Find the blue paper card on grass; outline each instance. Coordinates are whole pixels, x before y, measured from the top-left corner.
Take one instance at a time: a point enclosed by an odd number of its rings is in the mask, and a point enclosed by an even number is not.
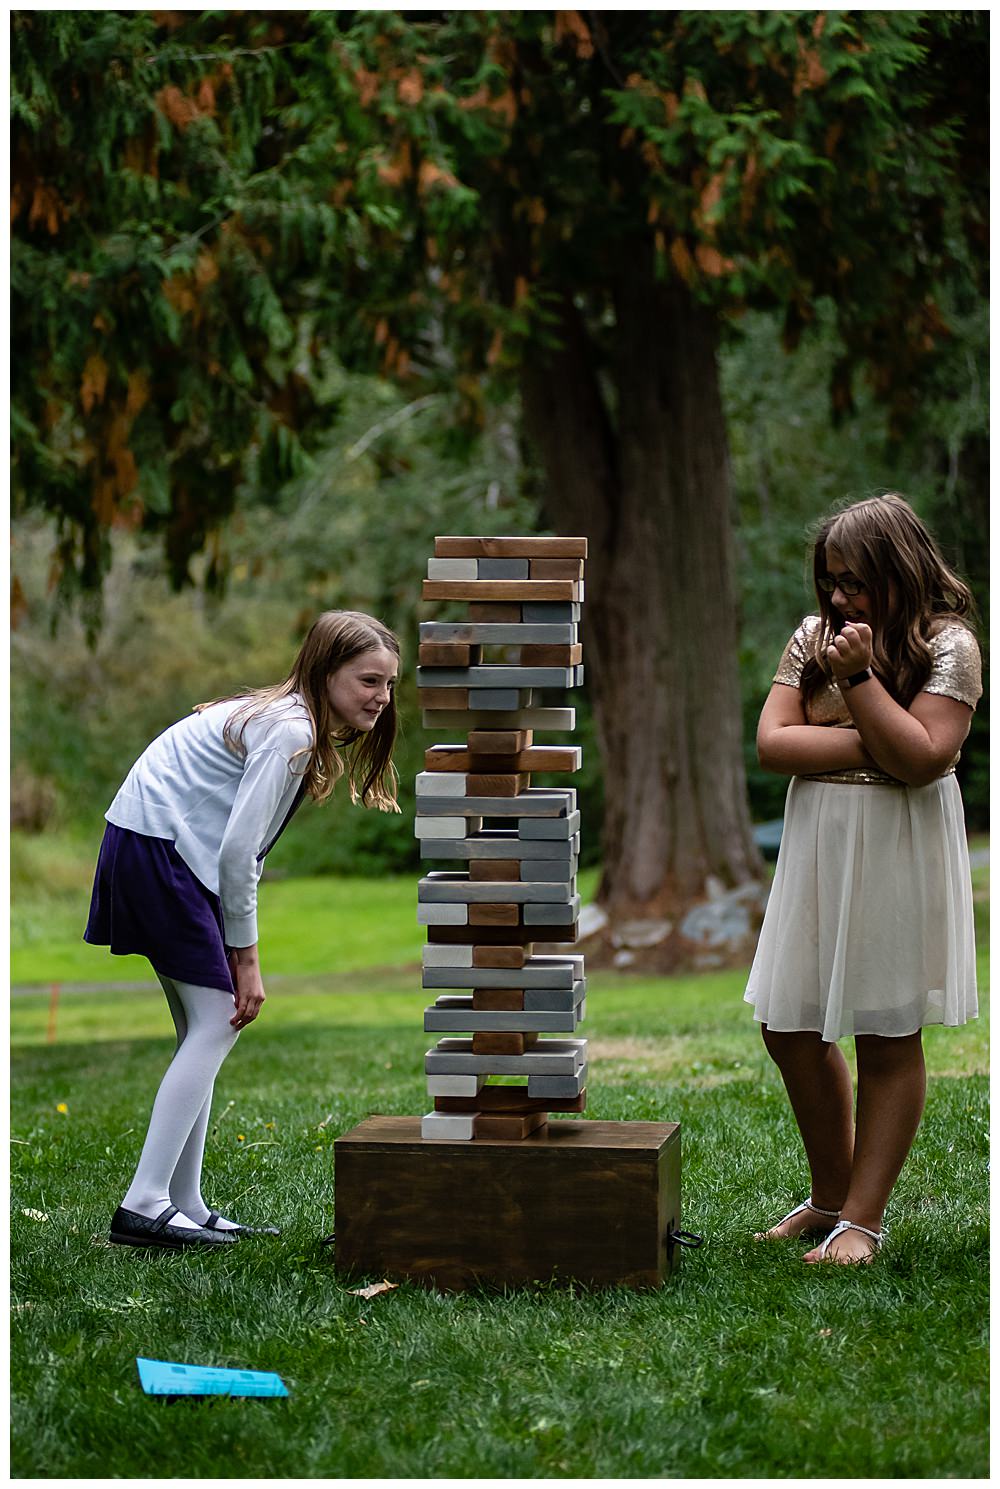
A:
[[[288,1396],[289,1392],[277,1373],[190,1365],[136,1357],[141,1385],[146,1394],[169,1396],[190,1395],[194,1396],[219,1394],[234,1396]]]

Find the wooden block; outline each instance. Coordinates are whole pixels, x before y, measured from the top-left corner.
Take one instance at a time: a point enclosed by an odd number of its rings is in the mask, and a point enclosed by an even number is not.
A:
[[[503,816],[518,821],[519,831],[525,824],[518,819],[537,818],[568,819],[578,811],[575,788],[566,787],[528,788],[515,798],[490,798],[467,795],[463,796],[426,795],[421,798],[421,810],[429,818],[446,818],[459,815],[480,818],[486,815],[493,817]],[[521,836],[538,840],[549,837],[549,833],[526,833]],[[552,840],[565,839],[565,833],[552,831]],[[566,856],[561,853],[550,856]]]
[[[477,968],[502,970],[520,968],[532,954],[532,947],[529,942],[528,946],[519,945],[473,946],[472,951],[472,965]]]
[[[427,927],[427,939],[429,943],[454,945],[459,944],[493,945],[510,943],[515,940],[527,945],[536,941],[557,944],[573,944],[580,938],[578,922],[565,925],[531,926],[518,924],[504,927],[483,925],[465,926],[432,925]]]
[[[487,558],[524,557],[532,558],[555,557],[585,558],[587,554],[587,539],[583,537],[542,536],[518,537],[467,535],[435,536],[434,557],[483,557]]]
[[[468,607],[468,616],[470,623],[520,624],[521,619],[521,606],[517,604],[496,602],[491,603],[471,602]]]
[[[526,1085],[502,1086],[484,1084],[475,1097],[435,1096],[435,1109],[448,1112],[465,1112],[482,1111],[499,1114],[508,1113],[523,1113],[540,1110],[567,1112],[583,1112],[586,1108],[586,1090],[575,1097],[549,1100],[528,1097]]]
[[[519,860],[469,860],[469,876],[471,881],[500,882],[518,882],[521,877]]]
[[[488,623],[470,621],[458,622],[425,621],[419,624],[419,641],[436,641],[520,646],[526,644],[573,645],[579,640],[579,626],[572,622],[553,624],[536,623],[530,624],[520,621]]]
[[[474,1055],[523,1055],[533,1045],[537,1043],[538,1037],[537,1033],[480,1031],[472,1034],[472,1051]]]
[[[473,729],[469,731],[466,748],[470,754],[507,755],[515,755],[531,745],[533,738],[532,730],[501,729],[497,730]]]
[[[529,1095],[548,1095],[549,1089],[530,1090],[532,1079],[558,1077],[575,1083],[573,1090],[559,1090],[553,1094],[576,1095],[583,1085],[587,1063],[586,1058],[587,1040],[582,1038],[545,1039],[523,1054],[480,1054],[473,1049],[472,1039],[467,1037],[444,1037],[424,1055],[426,1075],[449,1074],[481,1074],[527,1076],[529,1081]]]
[[[530,558],[529,563],[529,576],[533,579],[560,580],[582,580],[584,576],[584,562],[580,559],[569,557],[553,557],[551,558]],[[429,572],[427,577],[432,577]]]
[[[480,665],[465,667],[417,667],[415,677],[418,693],[429,686],[458,687],[495,692],[499,690],[523,691],[534,688],[568,688],[574,686],[577,668],[571,667],[539,667],[499,662],[487,662]],[[475,697],[470,698],[470,706],[475,706]]]
[[[474,1118],[474,1128],[476,1137],[489,1137],[514,1141],[522,1140],[538,1129],[544,1127],[548,1120],[548,1111],[540,1109],[523,1115],[511,1114],[498,1115],[481,1113]]]
[[[443,558],[433,557],[428,560],[427,578],[434,580],[451,580],[470,581],[479,578],[478,565],[474,558]]]
[[[503,557],[505,558],[481,558],[476,561],[477,568],[476,579],[517,579],[526,580],[530,577],[529,570],[530,560],[526,558]],[[554,575],[545,577],[562,578],[564,575]]]
[[[439,1074],[426,1076],[426,1084],[428,1093],[436,1098],[440,1096],[468,1098],[473,1097],[485,1084],[488,1076],[481,1074]]]
[[[472,1005],[474,1011],[524,1011],[525,990],[498,988],[473,988]]]
[[[451,948],[426,945],[422,949],[422,965],[424,969],[451,968],[460,968],[464,969],[473,967],[473,950],[472,946]]]
[[[579,602],[579,582],[557,580],[550,581],[542,580],[510,581],[503,580],[441,581],[423,579],[422,584],[422,598],[427,601],[462,600],[480,603],[491,601],[514,603],[547,601],[562,602]]]
[[[440,1112],[436,1109],[421,1119],[421,1138],[425,1141],[470,1141],[475,1137],[476,1114],[460,1114]]]
[[[519,661],[521,666],[529,666],[567,668],[582,662],[582,643],[573,645],[521,645]],[[423,653],[423,644],[419,650]]]
[[[467,794],[482,797],[501,797],[510,798],[515,797],[530,787],[530,775],[525,773],[507,774],[470,774],[465,777]]]
[[[430,1286],[461,1289],[483,1283],[517,1286],[552,1277],[600,1286],[659,1287],[679,1264],[682,1252],[669,1238],[682,1224],[680,1130],[674,1123],[606,1122],[570,1119],[551,1121],[519,1142],[486,1137],[469,1142],[421,1142],[419,1117],[371,1117],[336,1141],[335,1258],[337,1268],[380,1277],[411,1278]]]
[[[582,747],[535,746],[526,748],[515,754],[507,755],[481,753],[474,758],[466,746],[456,745],[431,746],[425,753],[425,772],[429,774],[462,774],[472,771],[490,774],[513,772],[519,773],[536,771],[555,772],[571,772],[580,769],[582,762]]]
[[[469,688],[447,687],[418,688],[418,705],[424,709],[465,710],[468,705]]]
[[[519,904],[470,904],[472,905],[459,907],[467,910],[469,926],[487,928],[514,927],[520,924],[520,908]]]
[[[481,727],[487,729],[508,728],[569,731],[575,729],[575,709],[571,707],[552,707],[531,705],[504,712],[487,712],[468,709],[423,709],[421,717],[425,729],[469,729]]]
[[[439,904],[422,903],[417,906],[417,924],[427,926],[439,926],[462,927],[470,924],[469,909],[489,909],[493,906],[473,907],[463,904],[437,903]]]
[[[465,667],[478,664],[481,656],[481,648],[457,643],[421,642],[418,649],[418,662],[420,666]],[[547,651],[571,651],[575,648],[540,648]]]
[[[418,811],[421,804],[418,798],[431,795],[457,797],[466,795],[466,775],[453,772],[448,773],[426,771],[417,773],[415,782]]]

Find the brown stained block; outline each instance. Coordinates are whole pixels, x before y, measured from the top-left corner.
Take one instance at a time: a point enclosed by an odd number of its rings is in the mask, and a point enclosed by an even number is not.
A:
[[[541,601],[576,602],[580,599],[579,583],[560,580],[510,580],[438,581],[424,579],[422,583],[422,598],[426,601],[462,600],[476,602],[496,601],[522,603],[533,603]]]
[[[534,557],[529,560],[529,578],[535,580],[582,580],[584,576],[584,565],[581,559],[570,557]]]
[[[514,989],[473,989],[472,998],[472,1010],[493,1011],[515,1011],[524,1009],[524,990]]]
[[[538,1041],[538,1032],[480,1031],[474,1031],[472,1037],[472,1054],[477,1055],[521,1055]]]
[[[469,909],[468,926],[486,928],[517,927],[520,923],[520,906],[516,904],[470,904]]]
[[[418,663],[422,666],[449,666],[462,667],[479,664],[481,653],[481,646],[461,643],[421,642],[418,649]]]
[[[468,708],[468,688],[438,687],[436,688],[417,688],[418,707],[424,709],[464,710]]]
[[[496,730],[474,729],[469,731],[467,738],[467,748],[470,754],[509,755],[518,754],[533,743],[533,730]]]
[[[528,945],[534,942],[555,943],[575,943],[579,938],[579,924],[544,926],[513,924],[509,926],[484,925],[473,923],[459,926],[433,925],[425,927],[429,943],[456,945],[494,945],[518,942]]]
[[[546,666],[567,667],[581,663],[583,659],[583,648],[581,643],[569,645],[528,644],[520,648],[519,666]]]
[[[521,604],[506,603],[483,603],[471,602],[468,607],[468,621],[475,623],[521,623]]]
[[[551,1277],[601,1286],[659,1287],[680,1264],[682,1251],[670,1238],[684,1223],[681,1208],[681,1133],[676,1123],[612,1122],[571,1118],[553,1121],[515,1143],[482,1136],[472,1141],[423,1141],[418,1117],[375,1116],[339,1138],[335,1145],[335,1260],[338,1270],[394,1279],[406,1276],[431,1287],[464,1289],[488,1280],[499,1285],[519,1285]]]
[[[435,537],[434,557],[488,557],[569,558],[584,559],[587,554],[587,539],[583,537],[505,537],[470,535],[450,535]]]
[[[523,1115],[503,1115],[483,1114],[477,1117],[474,1126],[475,1136],[485,1138],[489,1137],[514,1141],[522,1140],[547,1124],[548,1112],[543,1109]]]
[[[467,747],[455,745],[425,751],[425,770],[439,772],[499,774],[541,772],[554,773],[579,770],[574,750],[556,746],[540,746],[528,747],[512,755],[470,753]]]
[[[475,1097],[434,1097],[435,1109],[452,1113],[464,1113],[481,1111],[499,1114],[507,1113],[518,1114],[541,1110],[580,1113],[586,1109],[586,1087],[574,1098],[528,1098],[526,1085],[512,1086],[499,1086],[485,1085]]]
[[[507,774],[489,774],[469,773],[467,777],[466,794],[470,796],[513,798],[519,795],[530,786],[530,777],[527,773]]]
[[[520,860],[469,860],[469,877],[471,882],[520,882]]]
[[[474,946],[472,962],[474,967],[498,969],[523,967],[527,958],[533,953],[530,942],[526,947],[517,945],[497,946]]]

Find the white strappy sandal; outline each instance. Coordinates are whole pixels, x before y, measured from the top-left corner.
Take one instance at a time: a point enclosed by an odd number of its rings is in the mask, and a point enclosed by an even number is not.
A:
[[[833,1228],[819,1247],[818,1261],[826,1261],[828,1248],[834,1239],[848,1230],[858,1231],[871,1239],[874,1243],[873,1249],[868,1258],[857,1258],[851,1263],[845,1264],[863,1264],[878,1252],[882,1247],[886,1231],[875,1232],[857,1223],[842,1219]]]
[[[812,1212],[820,1216],[837,1221],[841,1212],[837,1210],[826,1210],[816,1206],[810,1198],[794,1208],[784,1216],[765,1232],[755,1234],[755,1240],[768,1239],[770,1230],[776,1229],[787,1221],[807,1211]],[[798,1239],[796,1238],[777,1237],[773,1239]]]

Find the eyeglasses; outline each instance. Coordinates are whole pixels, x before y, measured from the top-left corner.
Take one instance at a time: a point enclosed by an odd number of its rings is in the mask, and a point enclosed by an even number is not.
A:
[[[864,591],[866,587],[862,582],[855,579],[836,579],[832,576],[826,575],[817,579],[817,584],[824,592],[832,594],[838,587],[846,596],[853,597]]]

